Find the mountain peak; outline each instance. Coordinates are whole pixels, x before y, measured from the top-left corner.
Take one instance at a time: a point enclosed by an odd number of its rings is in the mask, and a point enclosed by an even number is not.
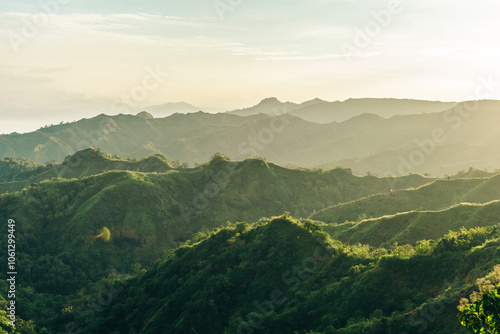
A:
[[[308,107],[319,104],[328,104],[328,102],[324,100],[318,98],[314,98],[314,99],[306,101],[300,104],[300,106],[301,108]]]
[[[63,165],[68,165],[72,166],[81,164],[83,162],[89,163],[92,162],[105,160],[106,158],[104,153],[98,149],[92,148],[87,148],[76,152],[72,155],[67,155],[63,162]]]
[[[202,109],[185,102],[171,102],[158,105],[153,105],[143,108],[153,115],[158,118],[166,117],[172,115],[176,113],[189,113],[196,112],[202,110]]]
[[[148,112],[144,111],[140,112],[135,116],[140,117],[146,119],[151,119],[155,118]]]
[[[283,102],[279,101],[276,97],[270,97],[262,100],[258,105],[258,106],[269,105],[281,104]]]

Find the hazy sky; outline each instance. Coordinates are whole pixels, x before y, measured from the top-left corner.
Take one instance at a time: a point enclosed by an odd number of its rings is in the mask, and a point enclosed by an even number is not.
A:
[[[0,133],[34,130],[44,124],[90,117],[102,112],[111,114],[155,104],[184,101],[208,111],[222,111],[254,105],[264,98],[274,96],[283,101],[303,102],[317,97],[331,101],[357,97],[388,97],[462,101],[472,97],[481,77],[500,81],[500,43],[499,2],[492,0],[463,1],[459,0],[332,0],[145,0],[139,1],[117,0],[18,0],[0,2]],[[490,98],[500,99],[500,92],[493,92]]]

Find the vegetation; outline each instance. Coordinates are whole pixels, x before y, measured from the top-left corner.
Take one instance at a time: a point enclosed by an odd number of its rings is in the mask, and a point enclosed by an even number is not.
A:
[[[441,211],[424,211],[416,210],[377,218],[363,219],[358,222],[348,222],[341,224],[328,224],[323,227],[331,236],[344,242],[351,243],[361,242],[373,246],[382,246],[387,247],[395,242],[413,244],[420,240],[427,239],[437,239],[449,231],[458,231],[462,227],[468,228],[493,226],[499,222],[498,213],[500,201],[496,200],[485,204],[460,204]]]
[[[477,284],[479,288],[479,292],[474,292],[470,297],[470,301],[465,298],[462,299],[459,307],[459,318],[462,324],[475,333],[496,334],[500,333],[500,266],[496,266],[494,271],[484,278],[478,279]]]
[[[6,313],[0,313],[0,332],[48,334],[66,332],[99,333],[396,333],[460,333],[465,331],[457,316],[459,299],[473,291],[476,281],[498,264],[499,236],[497,176],[435,180],[415,174],[397,178],[357,177],[348,169],[318,170],[283,168],[260,158],[234,162],[219,152],[207,162],[191,168],[158,155],[141,160],[125,159],[88,148],[69,157],[62,164],[35,165],[26,160],[5,159],[2,185],[20,182],[22,190],[0,194],[0,221],[16,220],[16,260],[23,273],[17,280],[18,325],[15,330],[7,325]],[[331,223],[290,217],[317,217],[325,212],[359,218],[355,222]],[[385,214],[398,207],[412,211],[368,219],[367,214]],[[0,295],[6,296],[7,283],[2,279]],[[476,203],[452,205],[466,200]],[[0,252],[0,259],[5,263],[5,254]],[[466,326],[468,318],[459,318]]]
[[[20,159],[11,158],[9,157],[0,162],[0,193],[19,191],[33,183],[37,183],[56,178],[63,178],[67,179],[78,178],[100,174],[107,171],[115,170],[119,170],[139,172],[166,172],[175,169],[183,169],[189,166],[185,163],[182,164],[177,161],[168,161],[166,157],[158,154],[141,160],[135,159],[125,159],[115,155],[110,155],[105,153],[98,149],[89,148],[79,151],[72,155],[65,158],[63,162],[59,164],[52,162],[42,165],[37,165],[24,158]]]
[[[0,135],[0,159],[11,156],[29,159],[37,163],[55,161],[59,163],[79,149],[92,146],[113,154],[141,159],[159,153],[171,160],[183,161],[192,165],[208,160],[215,151],[223,152],[233,160],[243,160],[257,155],[279,164],[312,168],[319,167],[330,169],[340,166],[351,168],[356,175],[365,175],[368,171],[375,175],[405,175],[409,173],[428,173],[433,176],[452,175],[473,165],[478,168],[493,170],[500,166],[500,158],[492,153],[498,147],[497,126],[499,101],[478,101],[474,106],[476,117],[467,120],[467,126],[456,126],[462,123],[461,112],[471,107],[466,103],[456,105],[453,110],[446,110],[454,104],[403,100],[352,100],[340,103],[337,113],[326,106],[326,113],[322,101],[312,101],[314,105],[308,105],[281,115],[254,114],[244,117],[229,113],[212,114],[202,113],[175,114],[165,118],[152,118],[142,115],[100,115],[90,119],[47,127],[31,133]],[[264,109],[273,113],[285,106],[265,103]],[[383,118],[407,110],[420,110],[417,114],[405,115]],[[332,117],[338,121],[321,124],[310,121]],[[440,112],[419,113],[431,109]]]
[[[466,179],[453,177],[453,179],[439,179],[416,188],[406,189],[398,191],[394,189],[388,193],[371,195],[367,197],[329,207],[312,214],[309,218],[329,223],[342,223],[346,221],[357,221],[360,216],[367,218],[376,218],[388,215],[415,210],[430,210],[434,211],[443,210],[455,205],[462,203],[486,203],[491,201],[500,199],[500,175],[491,175],[486,177]]]
[[[185,333],[192,332],[217,333],[292,333],[296,332],[319,333],[415,333],[422,332],[457,333],[464,332],[458,320],[456,306],[464,289],[471,288],[479,272],[470,272],[470,266],[490,271],[497,259],[497,251],[500,245],[497,231],[485,233],[487,242],[476,248],[467,247],[441,248],[442,240],[427,254],[408,253],[397,247],[386,249],[346,245],[333,240],[316,225],[308,221],[298,221],[285,215],[251,225],[240,223],[223,228],[192,245],[182,247],[167,256],[150,270],[127,282],[127,287],[89,325],[84,316],[75,315],[73,321],[85,328],[82,333]],[[476,231],[461,230],[461,236],[471,235],[470,239],[475,240]]]

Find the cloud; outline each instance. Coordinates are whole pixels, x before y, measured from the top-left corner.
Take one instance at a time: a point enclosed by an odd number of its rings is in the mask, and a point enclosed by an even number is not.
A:
[[[243,1],[220,20],[210,0],[121,2],[85,0],[61,8],[57,15],[48,16],[45,24],[37,26],[39,33],[20,47],[20,53],[12,52],[8,39],[1,34],[21,34],[26,22],[33,22],[35,14],[43,12],[35,2],[30,6],[9,2],[0,9],[0,90],[1,97],[0,116],[18,107],[36,114],[39,106],[50,115],[49,102],[59,102],[73,95],[108,98],[113,101],[143,81],[145,67],[160,64],[171,75],[158,90],[151,94],[149,104],[158,104],[181,99],[200,105],[212,105],[225,111],[224,103],[245,106],[244,96],[263,97],[271,95],[290,100],[317,97],[332,100],[367,95],[420,97],[434,99],[459,99],[467,83],[495,70],[500,52],[496,31],[500,27],[492,1],[479,0],[469,7],[464,1],[402,0],[404,9],[365,46],[349,55],[351,62],[347,62],[339,46],[342,42],[354,45],[357,31],[365,29],[367,22],[375,20],[372,13],[387,9],[388,0],[310,0]],[[45,22],[41,15],[37,21]]]
[[[310,61],[325,60],[332,59],[345,58],[345,54],[319,54],[317,55],[308,55],[286,56],[269,56],[257,58],[259,60],[264,60],[285,61]],[[361,52],[351,55],[354,57],[370,57],[375,56],[381,54],[378,52],[368,52],[362,53]]]
[[[44,19],[36,18],[31,13],[9,12],[0,13],[0,34],[25,36],[24,30],[27,22],[37,30],[36,35],[49,36],[53,39],[59,38],[63,40],[70,40],[74,43],[81,41],[93,40],[108,41],[120,41],[144,43],[164,44],[170,40],[182,39],[189,36],[194,37],[202,30],[213,24],[199,19],[185,18],[174,16],[142,13],[130,14],[119,13],[114,14],[79,13],[51,15],[45,15]]]
[[[2,65],[0,68],[0,87],[4,87],[4,90],[13,89],[20,85],[32,86],[34,85],[38,86],[39,90],[45,90],[47,87],[42,88],[38,85],[42,84],[46,85],[55,82],[58,75],[68,70],[67,68],[61,67],[46,67],[36,66]],[[18,89],[22,89],[20,86]]]

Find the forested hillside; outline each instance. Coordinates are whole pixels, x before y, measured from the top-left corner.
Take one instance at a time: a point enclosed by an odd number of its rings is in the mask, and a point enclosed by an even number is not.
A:
[[[456,318],[458,301],[462,295],[473,288],[481,273],[492,270],[498,259],[498,229],[465,231],[456,240],[465,240],[457,246],[450,246],[449,237],[444,238],[434,245],[414,248],[400,247],[387,249],[364,246],[349,246],[333,240],[317,226],[307,221],[300,222],[286,216],[252,225],[241,223],[222,229],[199,243],[180,248],[166,257],[147,272],[127,282],[114,281],[118,288],[119,283],[128,285],[105,310],[97,315],[97,320],[87,325],[86,317],[73,311],[66,317],[78,327],[85,326],[82,333],[190,333],[353,333],[467,333]],[[474,273],[470,272],[471,265],[477,269]]]
[[[460,178],[440,179],[416,188],[406,189],[398,191],[394,189],[389,194],[378,194],[359,199],[349,202],[339,204],[322,210],[311,215],[310,218],[322,221],[328,223],[342,223],[346,221],[356,221],[362,218],[373,218],[414,210],[441,210],[449,208],[450,206],[462,203],[484,203],[500,199],[500,174],[495,176],[476,178]]]
[[[201,112],[188,114],[177,114],[164,118],[154,118],[148,114],[107,116],[102,115],[72,123],[50,126],[31,133],[0,135],[0,157],[26,158],[38,163],[54,161],[59,164],[68,156],[81,149],[95,147],[107,153],[139,159],[156,154],[164,155],[170,161],[179,161],[191,164],[206,162],[215,152],[222,152],[233,160],[260,157],[282,165],[300,167],[322,167],[330,169],[340,166],[351,168],[355,174],[365,174],[369,172],[382,176],[391,175],[396,176],[411,173],[428,173],[432,176],[450,175],[471,167],[494,170],[500,166],[500,158],[492,153],[500,143],[500,133],[496,125],[500,118],[498,101],[472,101],[458,104],[450,109],[437,112],[394,116],[388,119],[375,114],[361,114],[344,121],[324,124],[307,121],[287,113],[274,115],[260,114],[245,117],[227,113],[209,114]]]
[[[53,167],[49,174],[61,170],[72,175],[103,171],[105,165],[149,168],[147,162],[163,162],[157,165],[168,171],[148,173],[125,170],[116,170],[76,179],[57,178],[39,183],[34,183],[21,191],[0,196],[0,216],[3,222],[13,218],[20,223],[18,229],[20,254],[26,255],[23,266],[33,269],[23,278],[38,289],[63,293],[73,292],[76,287],[99,277],[99,273],[114,269],[129,271],[134,264],[151,265],[165,250],[177,247],[196,233],[205,232],[223,225],[228,221],[254,221],[288,211],[298,216],[306,217],[316,210],[347,200],[376,193],[387,192],[395,179],[400,189],[427,183],[428,179],[416,175],[392,179],[377,178],[372,176],[356,177],[346,170],[316,171],[287,169],[261,160],[248,160],[241,162],[232,162],[218,154],[208,163],[196,168],[173,168],[158,156],[135,163],[108,159],[96,151],[78,153],[67,161],[82,159],[70,174],[68,163]],[[113,236],[108,244],[90,237],[97,235],[102,227],[108,228]],[[83,262],[79,272],[71,271],[58,275],[58,271],[68,269],[77,258]],[[44,276],[36,270],[44,271],[50,278]]]
[[[417,174],[398,177],[355,176],[348,169],[318,170],[285,168],[257,158],[234,162],[219,153],[209,161],[193,168],[159,155],[140,160],[123,158],[94,149],[85,149],[65,158],[63,162],[38,165],[25,160],[6,159],[0,163],[1,170],[0,221],[16,220],[17,265],[24,270],[18,281],[18,315],[21,333],[57,333],[65,328],[80,328],[89,333],[129,333],[123,328],[133,328],[138,333],[180,333],[204,330],[209,333],[232,333],[248,327],[256,333],[269,333],[284,327],[286,332],[329,333],[356,333],[402,329],[412,334],[419,325],[412,320],[427,305],[447,305],[441,320],[428,326],[443,333],[456,333],[460,328],[456,318],[456,304],[472,288],[475,278],[485,275],[494,266],[497,246],[498,202],[498,175],[472,169],[444,179],[427,178]],[[260,297],[272,296],[274,290],[282,291],[283,302],[273,306],[275,311],[262,317],[252,309]],[[436,280],[431,272],[439,261],[455,261],[458,257],[466,259],[462,267],[439,274],[439,279],[449,279],[453,284]],[[302,261],[315,252],[318,243],[329,256],[310,268]],[[97,313],[91,300],[112,289],[116,303],[99,305]],[[314,221],[297,221],[286,215],[275,219],[264,218],[279,215],[286,211],[298,217],[312,217]],[[380,296],[381,282],[388,279],[392,290]],[[138,302],[145,307],[139,315],[134,307]],[[479,250],[469,250],[488,240],[492,240]],[[361,295],[368,301],[356,310]],[[415,285],[423,275],[434,278]],[[7,284],[1,289],[6,297]],[[428,269],[409,270],[415,266]],[[477,203],[455,205],[466,201]]]

